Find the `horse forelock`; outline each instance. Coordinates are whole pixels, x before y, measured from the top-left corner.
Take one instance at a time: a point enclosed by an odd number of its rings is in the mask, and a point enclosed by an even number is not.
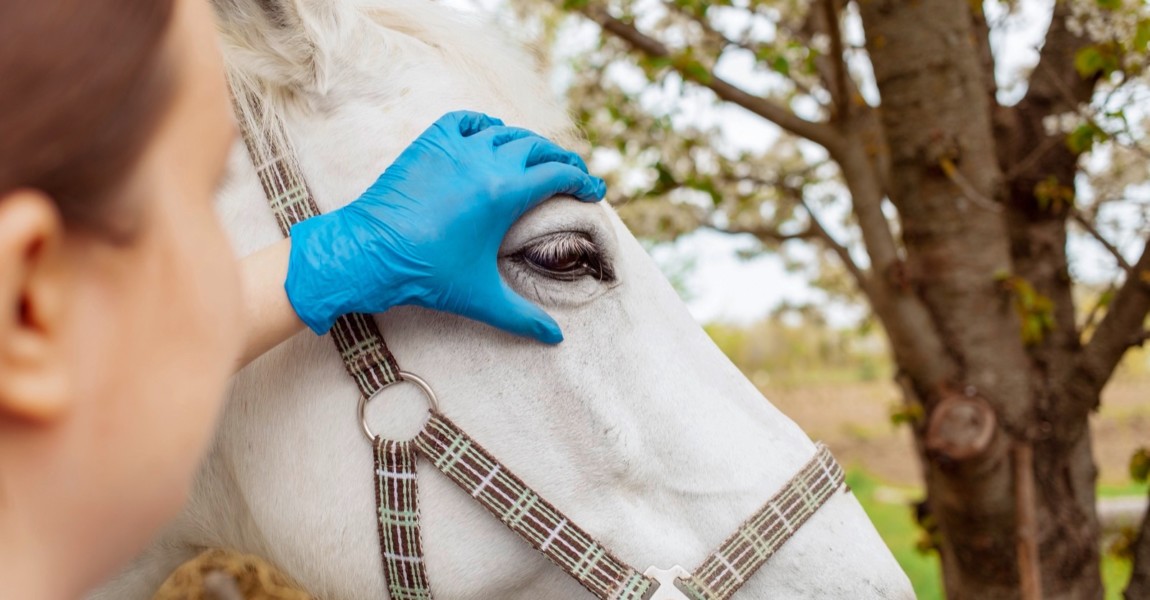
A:
[[[307,2],[287,0],[215,0],[229,76],[234,85],[250,90],[261,100],[261,112],[238,115],[263,129],[276,117],[283,121],[290,110],[316,110],[341,104],[340,95],[364,87],[365,80],[373,83],[363,92],[374,92],[378,82],[400,83],[381,71],[405,58],[436,61],[442,70],[475,80],[492,95],[505,97],[502,103],[523,113],[499,116],[514,124],[530,127],[565,146],[585,148],[584,140],[539,71],[541,65],[516,43],[508,43],[514,36],[482,15],[457,13],[425,0],[359,0],[355,2]],[[526,104],[521,99],[527,93],[536,100]],[[312,4],[324,5],[323,10],[308,7]],[[269,4],[279,7],[270,12]]]

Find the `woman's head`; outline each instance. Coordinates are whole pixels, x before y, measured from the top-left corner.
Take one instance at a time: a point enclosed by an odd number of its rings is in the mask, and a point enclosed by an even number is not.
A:
[[[55,0],[47,2],[6,3],[0,21],[0,127],[5,145],[0,146],[0,192],[28,186],[48,194],[68,222],[106,228],[116,220],[123,201],[118,192],[170,102],[175,81],[163,50],[173,7],[172,1],[105,0],[90,3],[83,0]]]
[[[36,551],[76,555],[50,557],[89,567],[73,585],[90,584],[131,555],[180,504],[215,415],[240,342],[239,297],[235,263],[212,208],[212,197],[233,139],[228,100],[207,0],[39,0],[0,3],[0,530],[14,514],[39,536],[38,548],[13,548],[34,562]]]

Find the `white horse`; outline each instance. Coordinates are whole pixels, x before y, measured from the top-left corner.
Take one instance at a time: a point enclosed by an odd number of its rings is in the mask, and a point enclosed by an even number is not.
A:
[[[556,197],[522,218],[503,243],[502,274],[515,289],[554,315],[567,340],[551,348],[464,319],[414,308],[395,309],[376,318],[401,366],[424,377],[436,389],[443,412],[626,562],[636,567],[698,564],[812,457],[816,447],[796,425],[766,401],[710,341],[634,238],[609,208]],[[569,144],[576,142],[570,120],[548,91],[526,55],[490,25],[426,0],[216,0],[226,58],[234,71],[264,91],[268,105],[283,118],[323,211],[353,200],[430,122],[451,109],[481,110]],[[357,392],[329,340],[305,332],[268,354],[237,376],[216,438],[185,512],[139,560],[97,598],[147,599],[171,570],[205,548],[224,547],[264,556],[319,597],[331,600],[385,599],[373,502],[372,453],[356,418]],[[425,465],[420,475],[426,561],[433,588],[439,599],[552,599],[589,597],[585,590],[521,541],[444,477]],[[849,490],[841,489],[735,596],[741,598],[913,598],[908,581]],[[238,143],[219,206],[239,255],[247,255],[281,238],[248,158]],[[410,437],[421,425],[426,407],[411,386],[397,386],[372,403],[368,414],[378,432],[398,438]]]

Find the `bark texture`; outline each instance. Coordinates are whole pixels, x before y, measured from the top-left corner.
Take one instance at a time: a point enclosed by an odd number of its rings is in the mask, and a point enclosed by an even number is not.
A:
[[[916,400],[925,408],[926,426],[917,428],[928,491],[928,507],[936,526],[948,598],[1017,598],[1019,585],[1014,524],[1013,482],[1009,459],[1010,437],[1023,435],[1033,412],[1028,359],[1018,335],[1018,319],[1000,282],[1011,266],[1006,224],[999,213],[967,196],[978,195],[990,202],[1002,198],[1003,176],[998,164],[991,109],[968,4],[946,0],[907,3],[896,0],[865,0],[859,3],[882,105],[883,123],[891,153],[890,199],[898,209],[903,228],[907,290],[923,304],[931,318],[928,326],[943,342],[943,350],[928,358],[954,366],[946,369],[923,369],[900,360]],[[983,408],[977,422],[991,422],[992,435],[970,435],[975,405]],[[964,192],[946,172],[956,168],[970,185]]]

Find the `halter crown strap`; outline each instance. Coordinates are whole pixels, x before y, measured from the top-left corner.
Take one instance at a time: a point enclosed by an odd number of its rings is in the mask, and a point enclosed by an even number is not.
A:
[[[433,600],[422,551],[416,478],[416,459],[411,442],[389,442],[376,436],[374,443],[376,498],[380,545],[385,577],[391,600]],[[292,225],[320,214],[320,210],[303,176],[283,122],[273,113],[266,113],[258,95],[241,81],[228,74],[231,97],[241,134],[267,200],[282,234],[289,237]],[[404,379],[372,316],[351,313],[337,319],[330,332],[346,370],[355,382],[363,398],[370,398],[389,385]]]
[[[253,91],[234,78],[229,78],[234,110],[239,122],[241,134],[265,194],[282,234],[287,238],[293,225],[321,213],[305,180],[283,123],[272,114],[264,114],[262,102]],[[330,332],[348,373],[355,381],[362,395],[370,397],[389,384],[402,379],[396,362],[371,315],[349,314],[337,319]]]

